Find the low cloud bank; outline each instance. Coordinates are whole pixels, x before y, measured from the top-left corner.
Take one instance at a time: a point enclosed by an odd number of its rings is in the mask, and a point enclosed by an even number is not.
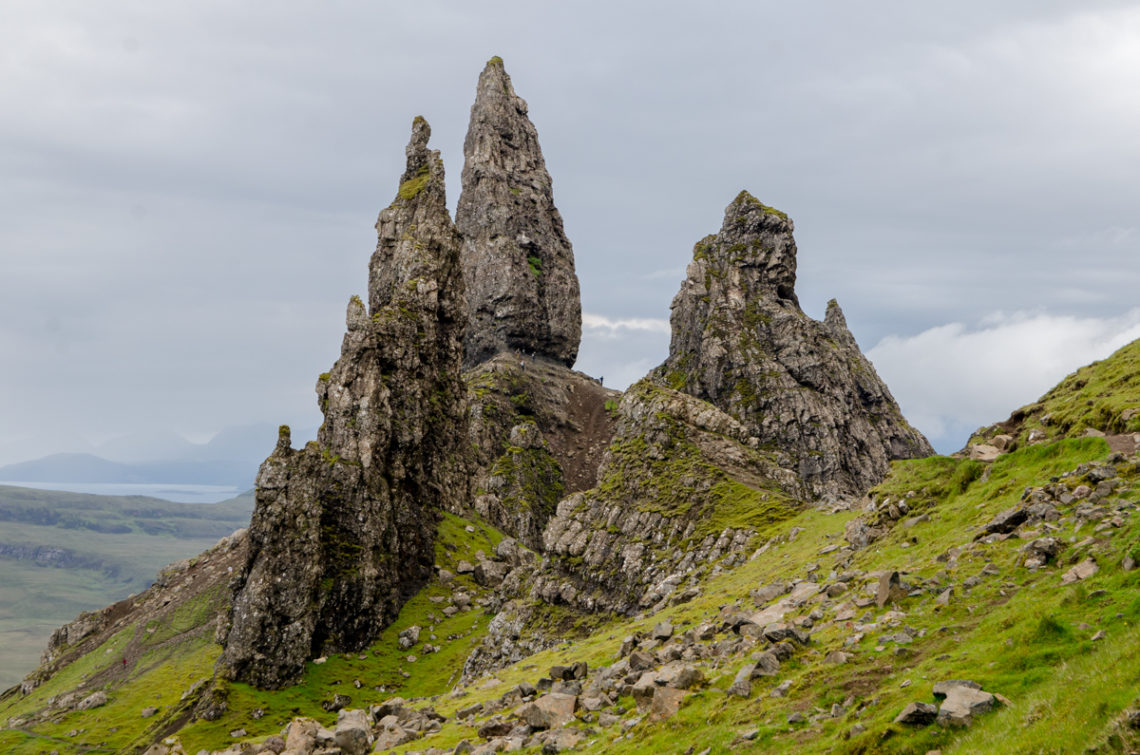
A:
[[[1014,409],[1032,402],[1077,368],[1104,357],[1140,337],[1140,307],[1120,316],[1106,318],[1061,316],[1040,312],[993,313],[972,327],[957,322],[935,327],[910,337],[888,336],[867,352],[880,376],[886,381],[909,421],[925,433],[939,452],[948,453],[963,447],[972,429],[1005,419]]]

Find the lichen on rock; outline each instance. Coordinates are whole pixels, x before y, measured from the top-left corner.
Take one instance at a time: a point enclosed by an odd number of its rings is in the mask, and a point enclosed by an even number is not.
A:
[[[426,148],[431,129],[423,118],[416,118],[397,197],[378,217],[378,246],[369,263],[368,310],[357,296],[350,299],[340,359],[317,383],[318,402],[326,418],[316,440],[293,450],[285,427],[275,450],[259,469],[248,559],[233,585],[233,601],[220,669],[226,676],[267,688],[283,687],[299,679],[306,661],[324,652],[353,651],[367,646],[432,574],[437,512],[461,507],[470,496],[464,447],[465,391],[460,375],[465,314],[464,284],[459,259],[459,237],[446,210],[443,167],[438,152]]]

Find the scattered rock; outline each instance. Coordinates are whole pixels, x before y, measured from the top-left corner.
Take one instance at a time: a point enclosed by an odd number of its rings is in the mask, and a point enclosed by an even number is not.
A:
[[[573,720],[575,711],[577,707],[577,700],[575,696],[551,692],[538,698],[532,703],[528,703],[517,710],[516,715],[534,729],[549,729],[561,726]]]
[[[364,710],[354,709],[341,709],[338,714],[334,735],[334,741],[344,755],[365,755],[371,747],[373,740],[368,713]]]
[[[895,571],[888,571],[880,575],[876,592],[876,603],[881,609],[889,602],[898,602],[907,597],[908,589],[902,582],[899,573]]]
[[[414,625],[400,632],[398,636],[398,645],[401,650],[406,650],[414,646],[419,640],[421,629],[419,626]]]
[[[99,690],[81,700],[76,706],[76,710],[82,711],[102,707],[108,703],[108,696],[105,691]]]
[[[1099,571],[1099,567],[1094,559],[1090,557],[1079,563],[1067,571],[1062,577],[1062,583],[1067,584],[1086,579],[1094,575]]]
[[[677,713],[685,695],[683,690],[671,687],[657,687],[654,692],[650,708],[650,720],[661,720],[670,718]]]

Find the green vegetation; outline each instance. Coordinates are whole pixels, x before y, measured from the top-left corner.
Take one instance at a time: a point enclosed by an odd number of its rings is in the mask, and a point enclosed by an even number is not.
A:
[[[215,619],[229,595],[224,579],[204,593],[173,608],[161,617],[125,627],[97,648],[71,663],[27,697],[10,696],[0,700],[0,720],[26,721],[52,698],[84,685],[83,697],[100,688],[108,694],[108,704],[88,712],[54,712],[46,721],[24,724],[21,731],[0,731],[0,742],[6,754],[40,753],[59,746],[72,730],[83,730],[81,741],[98,752],[130,751],[141,742],[153,741],[158,728],[188,712],[197,696],[182,697],[190,688],[200,688],[210,680],[221,648],[213,642]],[[330,726],[337,716],[322,706],[340,693],[361,704],[391,696],[416,697],[439,695],[453,688],[466,658],[485,633],[490,617],[480,610],[464,610],[446,618],[439,603],[458,588],[478,597],[484,591],[467,576],[459,575],[449,587],[434,580],[405,604],[398,617],[369,648],[359,653],[339,654],[309,664],[301,684],[273,693],[242,684],[219,682],[218,691],[228,703],[225,713],[216,721],[197,721],[180,730],[179,737],[188,751],[223,749],[233,741],[228,732],[243,727],[253,738],[277,733],[292,717],[306,714]],[[503,536],[487,524],[444,514],[439,524],[436,543],[437,564],[454,571],[459,560],[474,561],[476,551],[492,552]],[[419,645],[402,651],[396,642],[400,632],[414,624],[425,628]],[[152,706],[160,711],[154,718],[140,718],[141,709]],[[427,652],[426,642],[439,647],[438,652]]]
[[[423,189],[427,184],[430,179],[430,169],[428,165],[425,165],[420,168],[415,176],[403,182],[400,186],[398,192],[399,198],[409,201],[416,197]]]
[[[1027,442],[1030,431],[1036,430],[1047,438],[1074,436],[1089,428],[1112,434],[1140,432],[1140,339],[1122,348],[1106,359],[1083,367],[1070,375],[1035,403],[1015,411],[1009,420],[1020,442]],[[1005,430],[999,426],[997,432]]]
[[[529,625],[558,644],[461,688],[456,686],[465,658],[486,634],[491,615],[478,609],[442,613],[455,588],[484,599],[488,593],[464,574],[447,586],[435,579],[407,602],[395,623],[368,649],[310,663],[302,684],[272,694],[235,683],[218,687],[228,706],[218,720],[193,722],[177,733],[187,752],[228,747],[232,729],[245,728],[248,738],[266,737],[300,714],[332,724],[326,704],[339,693],[359,708],[398,695],[448,716],[440,731],[395,748],[395,752],[454,749],[460,740],[478,741],[478,724],[456,719],[456,711],[500,696],[518,682],[535,682],[552,665],[586,661],[593,671],[614,662],[623,638],[667,620],[682,633],[709,623],[721,631],[704,643],[706,683],[686,694],[678,714],[661,722],[639,712],[629,696],[617,700],[622,725],[603,725],[598,715],[579,711],[580,725],[592,731],[574,751],[588,753],[712,752],[881,753],[1014,753],[1131,752],[1140,747],[1140,732],[1126,725],[1126,715],[1140,707],[1140,571],[1122,564],[1140,554],[1140,463],[1114,456],[1102,437],[1071,437],[1020,446],[990,463],[943,456],[894,463],[888,477],[860,501],[805,505],[763,477],[771,456],[671,416],[666,408],[686,399],[644,381],[629,390],[632,397],[660,409],[644,418],[642,435],[621,438],[611,446],[607,475],[591,494],[607,502],[693,521],[691,541],[731,528],[754,528],[764,542],[736,566],[698,564],[699,588],[658,612],[621,618],[519,599]],[[219,649],[212,641],[213,620],[228,594],[220,583],[158,617],[109,631],[99,648],[81,657],[28,696],[0,697],[0,721],[16,721],[0,734],[4,752],[38,753],[78,741],[68,734],[77,730],[93,752],[129,751],[187,712],[183,694],[210,677]],[[762,585],[814,581],[829,591],[789,609],[782,621],[811,629],[811,640],[782,661],[777,678],[756,678],[749,698],[724,693],[753,649],[728,630],[734,615],[763,607],[749,592]],[[1002,697],[995,711],[979,715],[968,729],[894,724],[904,705],[931,701],[934,682],[968,678]],[[562,494],[548,452],[506,445],[492,472],[521,492],[515,506]],[[493,551],[503,534],[481,522],[444,514],[438,526],[436,564],[449,570]],[[529,394],[521,375],[505,373],[480,378],[471,390],[517,426]],[[1069,386],[1075,395],[1095,386],[1074,418],[1099,406],[1132,407],[1140,396],[1130,379],[1120,383],[1132,398],[1117,396],[1108,377],[1117,364],[1108,360]],[[995,515],[1033,501],[1047,487],[1057,514],[1010,533],[982,536]],[[103,689],[108,705],[88,713],[47,710],[48,702],[82,685],[82,693]],[[1042,567],[1027,568],[1025,547],[1048,536],[1062,546]],[[880,574],[897,571],[907,588],[881,608],[874,599]],[[851,548],[844,536],[856,518],[880,530],[869,547]],[[400,651],[397,634],[413,624],[425,628],[420,645]],[[1061,579],[1073,566],[1093,560],[1099,569],[1079,581]],[[1116,481],[1077,501],[1069,498],[1080,484],[1094,488],[1105,478]],[[709,463],[708,444],[731,450],[723,467]],[[1056,391],[1047,395],[1054,406],[1077,406]],[[162,710],[153,720],[138,716],[146,704]],[[840,663],[825,661],[838,650],[848,655]],[[1080,418],[1067,426],[1080,436]]]
[[[563,495],[565,488],[562,472],[553,456],[543,448],[523,448],[508,446],[506,450],[492,465],[491,476],[504,478],[505,485],[500,494],[500,499],[512,511],[534,511],[542,513],[544,519],[552,514]]]
[[[802,505],[773,481],[756,476],[755,472],[734,474],[709,462],[696,441],[701,432],[664,413],[656,415],[652,444],[643,436],[619,438],[610,446],[611,463],[595,491],[601,499],[625,501],[643,511],[655,511],[667,517],[689,516],[695,523],[692,540],[730,528],[768,529],[770,525],[793,515]],[[763,453],[741,446],[740,452],[752,470],[762,469],[770,463]],[[652,393],[661,389],[643,380],[629,389],[629,393]]]
[[[527,260],[530,272],[536,278],[540,277],[542,273],[542,261],[537,255],[528,255]]]
[[[742,190],[734,200],[734,204],[743,203],[747,203],[759,207],[767,214],[775,215],[785,220],[789,219],[786,213],[775,208],[763,204],[746,190]]]
[[[52,631],[86,610],[94,610],[143,590],[167,563],[199,554],[236,529],[247,526],[254,502],[251,494],[219,504],[184,504],[137,496],[100,496],[0,486],[0,550],[4,576],[0,583],[0,689],[15,683],[33,668]]]

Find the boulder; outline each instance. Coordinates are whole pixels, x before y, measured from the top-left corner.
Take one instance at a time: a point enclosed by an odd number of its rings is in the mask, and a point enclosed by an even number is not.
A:
[[[899,573],[895,570],[881,573],[878,582],[876,592],[876,603],[881,609],[889,602],[898,602],[907,596],[908,590],[901,580]]]
[[[1099,567],[1095,560],[1090,557],[1074,566],[1062,575],[1062,584],[1068,584],[1086,579],[1094,575],[1099,571]]]
[[[554,728],[561,726],[574,719],[574,715],[577,708],[577,697],[558,693],[549,693],[538,698],[531,703],[525,704],[516,711],[517,716],[534,729],[539,730]]]
[[[344,755],[364,755],[368,752],[373,740],[368,712],[358,709],[342,709],[338,714],[334,734],[335,743],[341,750]]]
[[[656,673],[656,678],[658,682],[667,686],[678,689],[689,689],[700,684],[704,681],[703,671],[688,663],[678,660],[663,665]]]
[[[904,708],[894,720],[895,723],[901,723],[911,725],[925,726],[935,721],[938,715],[938,707],[932,704],[921,702],[910,702]]]
[[[76,706],[76,710],[83,711],[101,707],[108,703],[108,696],[105,691],[99,690],[81,700]]]
[[[946,690],[946,696],[939,708],[937,719],[938,723],[943,726],[969,726],[976,716],[992,710],[995,704],[994,695],[979,689],[975,689],[964,685],[957,685]]]
[[[670,718],[677,713],[685,695],[684,691],[671,687],[657,687],[654,692],[649,712],[651,720],[661,720]]]

